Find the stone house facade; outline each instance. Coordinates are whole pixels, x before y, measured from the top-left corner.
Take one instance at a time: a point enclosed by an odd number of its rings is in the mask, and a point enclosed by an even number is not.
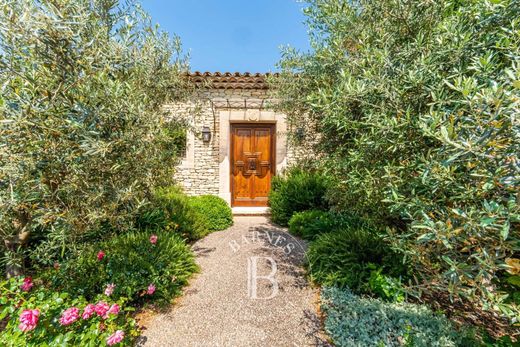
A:
[[[267,74],[233,73],[207,73],[194,72],[187,76],[191,82],[195,84],[195,92],[188,101],[165,106],[174,116],[187,120],[190,129],[187,134],[186,152],[176,171],[175,177],[189,195],[201,195],[208,194],[220,196],[233,207],[267,207],[267,196],[272,176],[278,174],[300,157],[298,150],[288,145],[286,116],[271,109],[273,101],[269,99],[268,86],[266,82]]]

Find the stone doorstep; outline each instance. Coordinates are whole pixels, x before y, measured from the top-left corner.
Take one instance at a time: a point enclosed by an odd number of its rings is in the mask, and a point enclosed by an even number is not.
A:
[[[263,216],[270,215],[270,212],[268,207],[232,207],[232,214],[235,216]]]

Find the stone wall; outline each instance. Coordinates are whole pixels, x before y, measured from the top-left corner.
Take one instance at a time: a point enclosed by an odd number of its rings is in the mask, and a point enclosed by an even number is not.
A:
[[[172,113],[174,117],[188,120],[191,129],[187,135],[187,145],[186,156],[177,168],[175,178],[189,195],[201,195],[206,194],[219,195],[228,201],[230,196],[229,187],[228,151],[230,146],[228,132],[231,121],[250,122],[277,122],[277,172],[281,171],[285,166],[294,162],[301,155],[297,155],[298,151],[287,147],[286,140],[286,127],[285,116],[268,110],[267,90],[259,89],[201,89],[189,101],[165,106]],[[210,127],[212,135],[210,143],[203,143],[201,133],[203,126]]]

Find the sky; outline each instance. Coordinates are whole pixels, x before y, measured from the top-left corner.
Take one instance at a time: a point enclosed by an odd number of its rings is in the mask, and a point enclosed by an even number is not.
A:
[[[305,18],[302,12],[304,4],[291,0],[142,0],[141,3],[145,10],[151,15],[154,22],[159,24],[163,30],[180,36],[184,50],[190,54],[191,71],[230,72],[267,72],[276,71],[276,63],[281,59],[280,46],[290,46],[303,51],[309,50],[307,29],[303,22]]]

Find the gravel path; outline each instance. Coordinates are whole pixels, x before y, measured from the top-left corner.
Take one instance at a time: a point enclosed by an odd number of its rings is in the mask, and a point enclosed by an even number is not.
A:
[[[319,332],[319,320],[316,313],[318,297],[317,290],[309,286],[305,279],[302,264],[305,244],[301,241],[295,239],[284,230],[273,225],[264,217],[236,217],[234,226],[227,230],[211,234],[193,245],[201,271],[191,281],[184,294],[168,312],[161,313],[150,319],[139,345],[146,346],[231,346],[235,347],[248,346],[309,346],[324,345]],[[276,270],[271,279],[264,278]],[[255,268],[257,281],[249,279],[254,278]]]

